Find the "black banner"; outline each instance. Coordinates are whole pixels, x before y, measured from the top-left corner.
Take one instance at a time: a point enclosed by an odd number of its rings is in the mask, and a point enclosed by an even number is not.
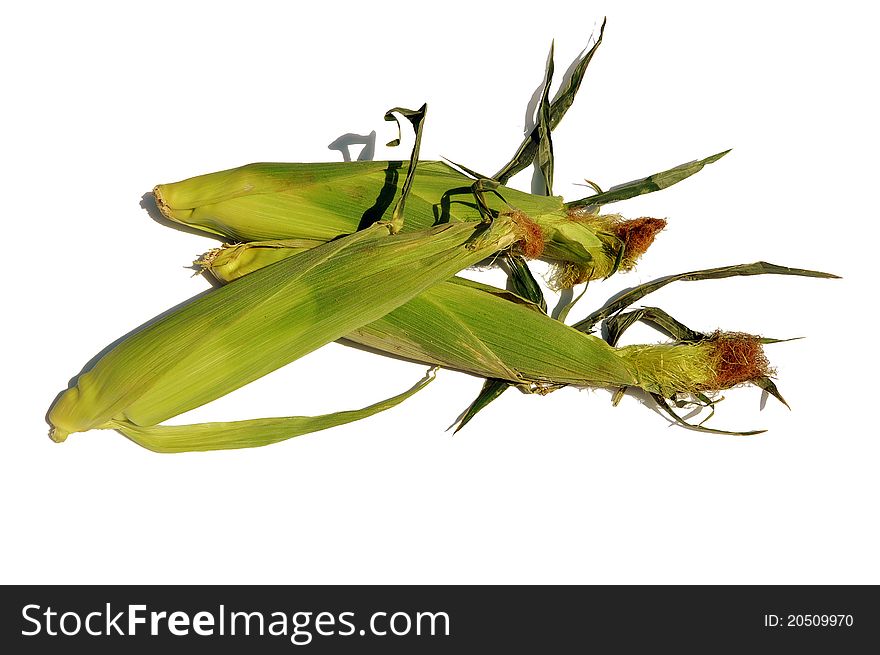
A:
[[[632,652],[649,644],[682,652],[706,652],[734,648],[797,648],[807,651],[847,652],[877,641],[880,606],[874,587],[692,587],[579,587],[519,586],[496,587],[346,586],[183,586],[24,586],[2,588],[0,644],[6,652],[59,653],[70,647],[88,649],[89,653],[117,653],[132,645],[160,648],[163,655],[227,644],[258,653],[339,653],[343,652],[446,653],[462,648],[490,648],[518,652],[597,647]]]

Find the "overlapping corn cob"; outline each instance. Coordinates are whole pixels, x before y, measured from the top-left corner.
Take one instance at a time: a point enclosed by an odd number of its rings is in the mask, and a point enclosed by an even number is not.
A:
[[[687,344],[661,344],[613,348],[600,338],[574,329],[549,317],[535,305],[509,292],[466,279],[457,277],[435,285],[386,315],[347,334],[345,339],[382,352],[416,361],[510,382],[530,391],[539,391],[565,385],[614,387],[632,386],[668,397],[683,393],[721,390],[765,376],[768,368],[757,337],[719,333]],[[751,349],[734,357],[729,354],[737,347]]]
[[[672,276],[637,288],[578,324],[579,330],[552,319],[532,303],[511,292],[457,277],[441,282],[381,318],[346,335],[345,340],[385,353],[507,382],[528,391],[542,392],[566,385],[593,386],[633,386],[666,398],[726,389],[749,381],[766,387],[770,370],[762,351],[760,338],[740,333],[679,333],[678,343],[632,346],[616,349],[589,333],[599,320],[611,316],[623,319],[611,324],[614,343],[628,324],[622,311],[648,293],[677,280],[713,279],[738,275],[778,274],[817,277],[835,277],[824,273],[757,263]],[[229,283],[282,258],[295,257],[308,249],[308,242],[255,242],[215,249],[198,260],[206,272],[222,283]]]
[[[375,222],[388,219],[409,165],[403,162],[350,162],[341,164],[254,164],[156,187],[154,192],[159,209],[171,220],[212,233],[230,241],[301,240],[325,241],[353,232]],[[560,280],[566,285],[607,277],[617,269],[630,270],[666,223],[663,219],[643,218],[628,221],[622,217],[566,208],[560,197],[534,195],[499,186],[497,194],[483,194],[485,207],[479,208],[472,187],[475,181],[442,162],[421,161],[407,201],[406,228],[415,230],[449,222],[484,221],[486,210],[494,215],[510,215],[531,226],[531,238],[524,245],[524,253],[528,258],[541,257],[563,264],[570,272]]]

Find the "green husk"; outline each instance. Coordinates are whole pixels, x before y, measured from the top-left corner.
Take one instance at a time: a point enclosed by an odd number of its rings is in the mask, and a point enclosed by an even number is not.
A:
[[[425,378],[406,392],[358,410],[343,411],[314,417],[302,416],[257,419],[229,422],[217,422],[170,426],[166,425],[140,426],[127,421],[113,420],[109,425],[139,445],[155,452],[174,453],[257,447],[263,446],[363,419],[396,406],[422,389],[434,379],[433,369]]]
[[[548,317],[537,305],[510,292],[456,277],[436,284],[385,315],[348,333],[345,340],[391,355],[462,371],[514,385],[531,392],[544,392],[566,385],[589,386],[634,386],[666,396],[723,388],[743,382],[741,373],[719,375],[718,348],[728,343],[724,334],[700,335],[694,342],[627,347],[615,349],[600,338],[581,332]],[[759,370],[767,368],[760,355],[760,339],[735,335],[749,342],[752,349],[746,360]],[[251,245],[257,259],[263,251],[257,243],[238,246],[239,251]]]
[[[474,180],[443,162],[419,161],[418,174],[409,179],[409,165],[402,162],[349,162],[337,164],[255,164],[155,187],[157,205],[168,219],[237,242],[284,240],[290,239],[327,241],[380,221],[394,221],[393,210],[401,195],[403,177],[409,180],[404,231],[424,229],[442,223],[486,221],[486,214],[515,216],[518,220],[534,225],[530,239],[523,243],[523,255],[574,264],[600,278],[615,270],[624,244],[612,233],[600,232],[596,225],[607,226],[608,219],[567,211],[560,197],[532,195],[502,186],[475,198]],[[634,264],[634,260],[625,262],[624,269]]]
[[[569,209],[582,208],[594,211],[604,205],[628,199],[667,188],[689,177],[702,170],[704,166],[714,163],[730,152],[729,149],[700,160],[686,163],[664,171],[633,181],[617,185],[606,191],[565,204]]]
[[[459,370],[483,377],[504,379],[532,392],[550,385],[608,386],[634,380],[632,373],[619,359],[613,349],[596,337],[581,334],[548,317],[534,305],[506,291],[460,278],[454,278],[437,284],[388,314],[347,334],[346,339],[371,348],[412,360]]]
[[[222,396],[383,315],[435,284],[494,252],[505,249],[519,239],[522,232],[515,221],[501,216],[488,226],[470,223],[447,224],[424,231],[389,235],[389,224],[378,225],[277,262],[205,295],[136,332],[107,353],[55,402],[48,415],[54,440],[62,441],[69,433],[96,428],[113,428],[124,422],[150,427]]]
[[[523,293],[533,295],[532,302],[510,292],[456,277],[439,283],[387,315],[348,334],[344,339],[383,353],[466,372],[487,378],[484,388],[462,417],[459,429],[511,385],[529,392],[547,393],[565,385],[637,387],[664,397],[718,390],[742,382],[740,375],[735,382],[717,380],[709,374],[719,366],[709,355],[718,350],[720,336],[692,331],[659,308],[645,308],[624,314],[622,310],[649,293],[675,281],[711,279],[742,275],[775,274],[830,277],[834,275],[759,262],[754,264],[723,267],[668,276],[630,290],[571,328],[546,316],[545,309],[533,302],[540,297],[530,285],[522,284]],[[615,346],[622,332],[639,319],[660,327],[675,339],[677,343],[627,347],[612,351],[599,338],[581,339],[603,318],[607,320],[609,346]],[[223,249],[247,260],[251,266],[258,266],[261,258],[272,261],[279,249],[253,242]],[[749,380],[781,399],[768,375],[766,363],[757,347],[747,356],[756,366]],[[245,274],[234,267],[215,268],[209,265],[205,270],[224,283]],[[748,337],[758,345],[775,341]],[[631,377],[627,383],[620,367],[621,362]],[[300,250],[290,247],[288,255],[294,259]],[[617,362],[602,358],[612,352]],[[589,368],[595,357],[600,369]]]
[[[254,241],[296,238],[327,240],[352,232],[381,220],[390,220],[395,200],[400,197],[409,166],[405,161],[364,161],[336,163],[262,163],[200,176],[171,184],[158,185],[154,190],[158,206],[169,219],[236,241]],[[444,222],[483,221],[472,192],[473,179],[441,161],[420,161],[407,199],[406,230],[419,230]],[[494,196],[489,199],[491,209],[500,213],[516,208],[537,220],[543,216],[547,222],[566,219],[562,198],[538,196],[502,187],[501,192],[508,204]]]

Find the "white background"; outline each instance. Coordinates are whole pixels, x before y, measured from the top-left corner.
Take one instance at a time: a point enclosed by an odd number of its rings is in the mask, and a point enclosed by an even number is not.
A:
[[[878,583],[876,372],[877,131],[875,16],[866,3],[602,3],[598,2],[286,3],[253,2],[17,3],[6,10],[0,33],[3,84],[2,157],[5,292],[0,577],[3,582],[455,583],[574,582]],[[171,456],[154,455],[113,432],[78,433],[60,445],[49,442],[44,416],[52,399],[96,352],[131,328],[208,287],[183,267],[215,242],[158,225],[138,204],[153,185],[256,161],[339,161],[327,145],[345,132],[378,133],[376,159],[406,157],[412,137],[394,151],[382,147],[396,132],[381,116],[388,107],[429,105],[422,158],[445,156],[490,174],[509,158],[522,136],[526,104],[539,84],[551,39],[556,38],[557,71],[564,72],[608,13],[607,33],[575,104],[555,134],[557,192],[570,199],[584,195],[583,177],[608,187],[731,147],[732,154],[672,189],[615,205],[626,216],[665,216],[670,222],[636,272],[594,286],[571,318],[580,318],[619,289],[674,272],[758,260],[837,272],[845,279],[741,278],[670,286],[650,299],[696,329],[722,328],[804,339],[767,348],[791,412],[750,387],[728,392],[711,425],[731,429],[769,428],[758,437],[711,436],[676,428],[631,396],[612,409],[609,392],[567,389],[543,398],[508,392],[455,437],[445,430],[479,390],[482,381],[449,371],[401,407],[355,424],[261,449]],[[307,414],[359,407],[404,390],[425,370],[334,344],[176,422]],[[657,339],[655,332],[633,330],[633,339]],[[513,183],[529,189],[530,170]]]

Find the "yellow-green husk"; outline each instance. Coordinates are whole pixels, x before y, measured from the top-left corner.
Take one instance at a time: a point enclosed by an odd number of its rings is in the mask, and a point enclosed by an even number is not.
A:
[[[390,217],[410,164],[403,162],[366,162],[334,163],[258,163],[156,186],[154,192],[158,208],[168,219],[236,242],[291,240],[328,241]],[[598,217],[598,212],[568,210],[560,197],[529,194],[502,185],[496,193],[483,193],[487,211],[499,215],[510,215],[533,224],[533,235],[524,245],[525,255],[575,265],[580,272],[576,281],[604,278],[619,268],[626,270],[635,264],[635,258],[622,259],[624,243],[608,228],[614,221]],[[448,222],[471,222],[484,220],[472,188],[474,180],[439,161],[420,161],[407,198],[405,230],[417,230]]]
[[[633,386],[668,397],[681,393],[716,390],[731,385],[730,379],[718,386],[718,343],[725,337],[719,334],[700,342],[684,344],[658,344],[613,348],[600,338],[576,330],[548,317],[533,304],[510,292],[457,277],[436,284],[385,315],[348,333],[345,340],[388,354],[490,378],[508,381],[530,391],[542,391],[564,385],[591,386]],[[206,258],[205,270],[222,282],[229,282],[246,274],[235,262],[242,258],[254,271],[262,261],[272,262],[284,251],[291,258],[297,258],[304,244],[285,248],[280,242],[266,248],[259,242],[220,249]],[[222,267],[215,268],[211,262],[223,261]],[[733,384],[748,381],[737,378]]]
[[[119,422],[149,427],[222,396],[383,315],[435,284],[494,252],[507,248],[521,237],[521,229],[503,216],[488,226],[471,223],[448,224],[422,231],[390,235],[388,225],[380,224],[275,263],[201,297],[130,336],[102,357],[57,399],[49,413],[53,439],[63,440],[69,433],[97,428],[114,428]]]

